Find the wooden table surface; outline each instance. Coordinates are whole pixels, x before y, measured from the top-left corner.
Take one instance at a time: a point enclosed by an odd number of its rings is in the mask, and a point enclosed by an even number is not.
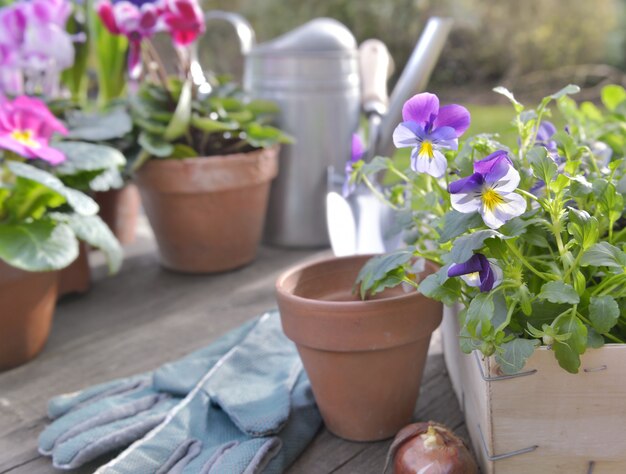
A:
[[[57,306],[52,332],[45,349],[34,361],[8,372],[0,373],[0,474],[31,474],[60,472],[53,468],[49,459],[38,454],[36,449],[37,437],[46,423],[46,401],[54,395],[73,391],[112,379],[149,370],[207,344],[228,330],[276,305],[274,297],[274,282],[280,272],[293,264],[330,251],[294,250],[261,247],[256,261],[243,269],[215,276],[190,276],[169,272],[159,266],[154,241],[144,220],[140,228],[137,241],[126,248],[126,259],[120,274],[106,278],[99,254],[91,254],[94,284],[89,293],[64,299]],[[381,473],[390,441],[371,443],[344,442],[323,428],[313,442],[289,470],[289,474]],[[418,420],[435,420],[446,424],[467,440],[464,421],[447,375],[438,336],[435,332],[414,417]],[[106,459],[72,472],[90,473]]]

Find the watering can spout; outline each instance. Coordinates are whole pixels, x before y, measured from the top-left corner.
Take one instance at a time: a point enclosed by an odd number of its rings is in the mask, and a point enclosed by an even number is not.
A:
[[[395,128],[402,120],[402,108],[405,101],[415,94],[423,90],[427,83],[442,51],[452,26],[453,20],[449,18],[432,17],[427,23],[392,93],[390,98],[388,111],[382,122],[379,135],[380,139],[376,152],[385,156],[390,156],[393,152],[392,134]]]
[[[236,13],[217,10],[212,10],[205,13],[205,23],[214,20],[221,20],[226,21],[232,25],[239,40],[240,46],[240,51],[243,56],[246,56],[255,45],[256,41],[255,33],[251,25],[243,16]]]

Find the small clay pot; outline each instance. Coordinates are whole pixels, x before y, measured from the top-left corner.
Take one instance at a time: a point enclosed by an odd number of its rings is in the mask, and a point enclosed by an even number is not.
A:
[[[192,273],[210,273],[235,269],[251,262],[255,258],[263,227],[271,181],[278,172],[277,148],[259,150],[247,153],[197,158],[162,160],[151,159],[137,171],[136,179],[146,214],[156,237],[162,265],[173,270]]]
[[[94,198],[100,208],[99,215],[108,226],[119,241],[123,245],[129,244],[135,241],[138,216],[141,208],[141,200],[139,192],[135,184],[127,183],[124,187],[103,192],[98,192],[94,193]]]
[[[70,265],[62,269],[58,273],[58,293],[59,297],[72,294],[82,294],[87,292],[91,287],[91,273],[88,256],[89,250],[88,245],[81,241],[79,245],[79,255]]]
[[[384,439],[394,436],[398,430],[410,422],[415,408],[431,335],[442,320],[442,305],[414,291],[406,293],[399,287],[387,290],[364,302],[352,291],[359,271],[371,256],[352,256],[319,261],[292,268],[280,276],[276,284],[278,302],[284,332],[296,344],[326,426],[333,433],[345,439],[356,441],[371,441]],[[434,266],[430,266],[425,274],[435,271]]]
[[[42,350],[49,335],[57,294],[57,272],[26,272],[10,266],[0,261],[0,371],[4,371],[25,363],[33,358]]]

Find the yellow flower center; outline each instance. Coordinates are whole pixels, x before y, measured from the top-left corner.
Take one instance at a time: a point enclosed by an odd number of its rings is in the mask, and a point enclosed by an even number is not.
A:
[[[10,135],[16,141],[25,146],[32,147],[34,148],[39,147],[39,143],[33,139],[35,133],[31,130],[25,129],[27,130],[17,130],[13,131]]]
[[[491,188],[490,188],[483,192],[482,197],[482,201],[485,206],[489,211],[493,211],[495,207],[499,205],[504,203],[504,200],[501,195]]]
[[[428,141],[423,141],[421,144],[420,151],[420,155],[424,155],[428,156],[431,160],[434,156],[432,143]]]

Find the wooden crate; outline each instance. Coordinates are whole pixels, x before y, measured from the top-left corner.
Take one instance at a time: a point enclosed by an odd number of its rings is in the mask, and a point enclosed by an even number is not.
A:
[[[580,374],[569,374],[559,367],[552,352],[543,347],[537,349],[528,361],[523,371],[515,376],[500,376],[494,357],[483,359],[476,351],[470,355],[461,353],[458,343],[458,324],[455,311],[446,307],[442,326],[445,360],[457,396],[465,416],[474,451],[484,474],[558,474],[565,473],[626,474],[626,345],[610,344],[583,354]]]

